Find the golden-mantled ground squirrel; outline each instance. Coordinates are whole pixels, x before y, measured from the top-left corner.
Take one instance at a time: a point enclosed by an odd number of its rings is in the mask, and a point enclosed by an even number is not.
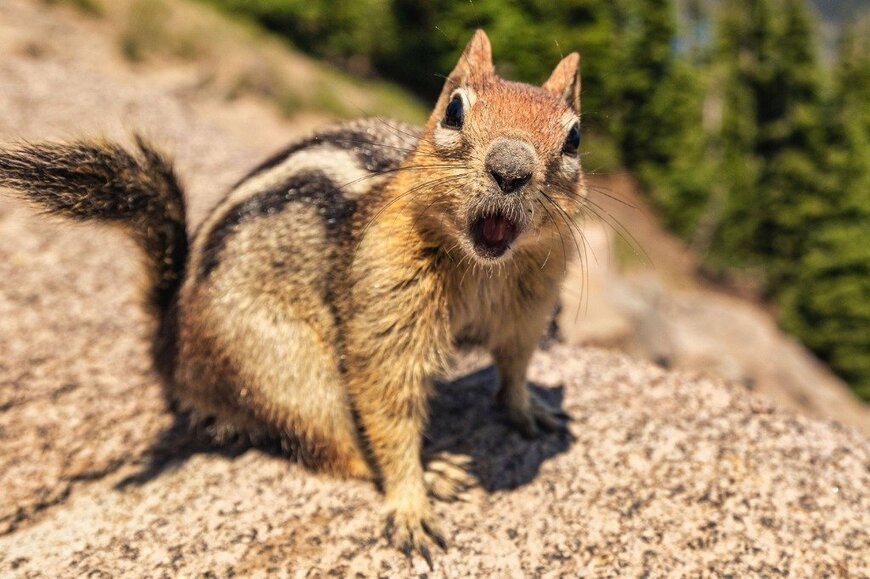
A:
[[[170,163],[138,138],[136,152],[103,141],[28,144],[0,150],[0,184],[52,212],[73,218],[118,223],[137,239],[149,260],[151,276],[147,303],[159,321],[153,352],[171,400],[187,412],[214,420],[216,434],[280,439],[304,465],[339,475],[376,479],[386,495],[388,535],[406,553],[416,550],[429,560],[432,541],[444,545],[444,537],[431,515],[427,495],[452,499],[469,481],[459,461],[422,460],[421,445],[433,377],[443,371],[458,344],[480,345],[492,353],[501,377],[499,397],[512,423],[527,436],[565,427],[567,417],[531,394],[526,383],[527,365],[552,312],[571,252],[569,243],[585,190],[579,160],[579,56],[572,53],[561,61],[542,88],[503,80],[495,75],[488,36],[478,30],[450,75],[424,129],[378,118],[334,125],[294,143],[250,172],[221,201],[188,242],[184,198]]]

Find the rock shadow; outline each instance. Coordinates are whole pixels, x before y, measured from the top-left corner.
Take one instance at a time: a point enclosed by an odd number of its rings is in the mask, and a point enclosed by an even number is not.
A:
[[[424,447],[426,453],[443,451],[468,455],[474,460],[470,469],[478,479],[482,488],[489,492],[514,489],[529,483],[534,479],[545,461],[570,449],[572,438],[569,432],[542,433],[540,437],[530,440],[525,438],[509,424],[505,413],[494,401],[499,382],[495,366],[487,366],[450,382],[436,383],[436,393],[431,403],[430,422]],[[553,406],[563,410],[564,386],[545,387],[532,383],[531,388],[539,397]]]
[[[137,462],[143,466],[142,470],[126,477],[114,485],[116,490],[122,490],[129,486],[140,486],[178,468],[191,458],[200,454],[214,454],[234,459],[253,447],[248,441],[235,441],[231,443],[218,444],[206,431],[208,425],[194,425],[187,413],[175,412],[172,425],[161,433]]]

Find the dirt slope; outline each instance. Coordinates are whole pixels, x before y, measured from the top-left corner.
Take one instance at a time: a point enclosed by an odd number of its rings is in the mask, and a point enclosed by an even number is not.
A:
[[[128,576],[404,575],[427,571],[421,561],[408,562],[380,539],[379,496],[368,484],[327,480],[260,450],[213,450],[187,437],[165,410],[146,352],[150,323],[135,305],[139,265],[132,243],[114,232],[48,223],[19,204],[0,197],[0,575],[17,577]],[[790,414],[739,387],[697,375],[670,372],[605,351],[559,345],[535,358],[532,378],[573,416],[572,440],[553,437],[527,443],[509,430],[490,402],[495,380],[491,370],[458,372],[464,379],[440,386],[429,436],[431,448],[471,454],[481,483],[463,504],[436,506],[452,537],[452,549],[438,558],[434,576],[635,576],[643,574],[853,576],[870,575],[870,440],[854,429]],[[243,144],[198,116],[197,109],[149,77],[103,65],[100,49],[113,45],[69,12],[22,0],[0,2],[0,140],[71,136],[94,131],[122,139],[128,127],[140,127],[177,156],[196,219],[260,154],[250,142]],[[40,53],[31,43],[52,37]]]

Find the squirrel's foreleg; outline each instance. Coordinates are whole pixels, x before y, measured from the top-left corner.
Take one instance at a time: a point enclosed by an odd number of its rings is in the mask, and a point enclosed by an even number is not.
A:
[[[561,410],[550,405],[533,393],[529,388],[527,377],[529,363],[547,324],[554,299],[542,301],[535,310],[514,323],[511,331],[501,338],[492,349],[492,355],[498,370],[501,382],[497,397],[498,402],[504,407],[510,421],[525,437],[532,438],[537,436],[543,431],[566,430],[568,416]]]
[[[373,257],[353,285],[353,315],[347,325],[346,367],[348,390],[385,493],[388,513],[386,530],[393,543],[407,553],[417,551],[429,560],[432,542],[444,545],[443,535],[432,521],[421,459],[422,436],[426,424],[432,375],[442,370],[451,345],[447,312],[443,299],[443,288],[431,257],[422,257],[391,265],[388,257]],[[392,255],[381,246],[378,256]]]

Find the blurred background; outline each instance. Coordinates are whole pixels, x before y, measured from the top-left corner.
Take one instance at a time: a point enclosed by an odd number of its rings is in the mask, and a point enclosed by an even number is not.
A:
[[[268,153],[290,138],[330,120],[379,114],[422,123],[443,81],[475,27],[489,32],[499,74],[514,80],[542,83],[562,54],[577,50],[582,54],[583,163],[590,178],[591,208],[580,261],[571,273],[558,320],[559,336],[566,341],[621,349],[661,365],[717,374],[768,394],[787,406],[868,428],[866,400],[870,400],[870,190],[870,3],[863,0],[431,0],[16,0],[6,6],[9,23],[30,11],[51,11],[54,29],[33,23],[27,36],[9,26],[5,49],[32,59],[68,58],[103,69],[121,69],[174,98],[249,147]]]

